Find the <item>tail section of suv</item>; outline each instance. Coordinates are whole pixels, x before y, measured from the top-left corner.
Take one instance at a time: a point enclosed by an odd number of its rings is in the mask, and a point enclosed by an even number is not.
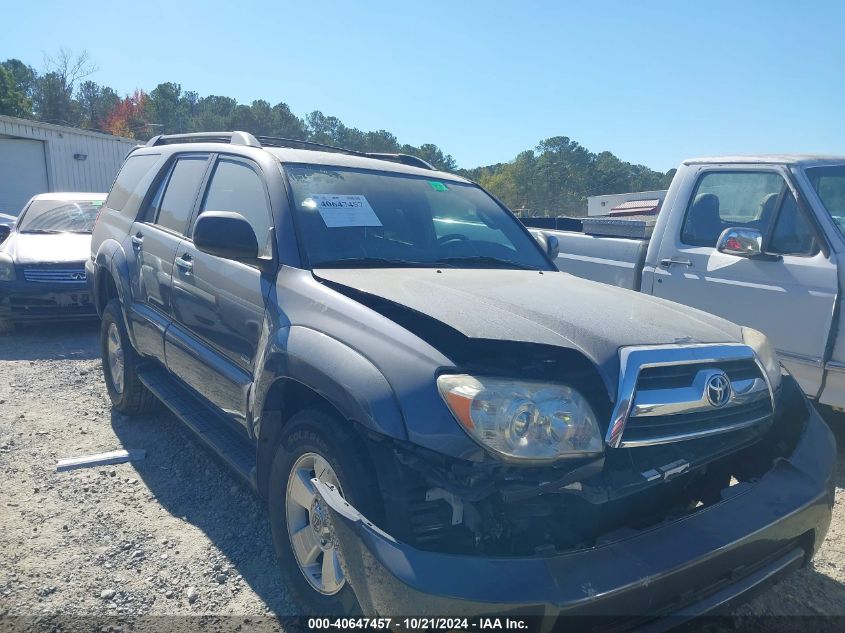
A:
[[[115,409],[138,414],[162,402],[268,501],[275,548],[287,583],[305,613],[480,613],[513,610],[614,617],[624,626],[663,615],[692,616],[734,603],[809,560],[826,535],[833,501],[834,441],[761,334],[690,308],[558,273],[552,262],[553,240],[535,240],[507,209],[474,183],[406,155],[371,154],[236,132],[158,137],[129,154],[95,226],[87,272],[101,320],[104,376]]]

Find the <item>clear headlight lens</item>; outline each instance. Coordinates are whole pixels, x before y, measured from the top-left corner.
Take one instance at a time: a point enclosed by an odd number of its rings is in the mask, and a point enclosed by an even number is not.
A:
[[[756,354],[765,371],[773,389],[777,389],[780,385],[781,381],[781,368],[779,359],[775,350],[769,339],[761,332],[752,328],[744,327],[742,329],[743,342],[752,348]]]
[[[531,381],[461,375],[441,375],[437,381],[439,391],[451,411],[466,431],[481,444],[506,458],[529,461],[550,461],[560,458],[602,453],[603,443],[595,415],[585,398],[575,389],[566,385]]]
[[[15,278],[15,273],[13,261],[9,256],[4,253],[0,253],[0,281],[13,281]]]

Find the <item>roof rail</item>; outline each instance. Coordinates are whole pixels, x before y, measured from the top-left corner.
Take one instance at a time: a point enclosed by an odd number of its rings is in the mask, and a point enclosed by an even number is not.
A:
[[[413,155],[398,153],[371,153],[334,146],[313,141],[269,136],[254,136],[248,132],[238,131],[230,132],[212,132],[160,135],[155,136],[146,143],[146,147],[151,147],[175,143],[190,142],[219,142],[260,148],[262,147],[311,148],[388,161],[430,170],[435,170],[434,166],[422,159]]]
[[[264,146],[275,147],[296,147],[313,148],[380,160],[386,160],[403,164],[431,170],[435,169],[431,164],[418,157],[412,155],[396,153],[373,153],[343,148],[312,141],[279,137],[257,136],[257,140]]]
[[[230,132],[208,132],[162,135],[158,135],[151,138],[145,145],[150,147],[175,143],[192,142],[222,142],[234,145],[240,145],[259,148],[263,145],[253,135],[247,132],[239,131],[234,131]]]
[[[426,161],[416,156],[399,153],[366,153],[365,156],[381,160],[386,160],[420,168],[431,170],[435,170],[435,167]]]
[[[341,153],[360,156],[367,156],[364,152],[339,147],[312,141],[282,137],[264,136],[256,136],[257,140],[262,143],[263,146],[293,148],[297,147],[314,148]]]

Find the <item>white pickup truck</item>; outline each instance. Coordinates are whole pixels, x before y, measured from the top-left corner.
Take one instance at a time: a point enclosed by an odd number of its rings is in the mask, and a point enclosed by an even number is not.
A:
[[[543,229],[543,235],[557,238],[560,251],[556,261],[559,269],[578,276],[624,287],[692,306],[764,332],[772,340],[784,364],[811,399],[838,409],[845,409],[845,322],[841,317],[842,288],[845,284],[845,156],[735,156],[686,160],[680,165],[657,218],[585,220],[583,232]]]

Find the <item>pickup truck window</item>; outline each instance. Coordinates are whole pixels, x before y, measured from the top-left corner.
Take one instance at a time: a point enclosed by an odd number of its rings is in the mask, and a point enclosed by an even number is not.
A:
[[[201,211],[227,211],[241,213],[251,225],[262,248],[260,255],[269,255],[270,251],[269,237],[270,233],[270,209],[266,190],[261,176],[243,162],[221,159],[216,166],[202,206]]]
[[[775,224],[766,247],[767,252],[784,255],[811,256],[816,254],[820,249],[813,223],[800,208],[791,192],[787,190],[785,195]]]
[[[822,202],[826,210],[830,215],[840,231],[845,235],[845,165],[810,168],[805,170],[807,176]]]
[[[772,171],[748,172],[731,171],[727,172],[706,172],[700,178],[685,217],[681,233],[682,242],[689,245],[715,247],[718,238],[724,229],[731,227],[753,228],[760,231],[768,239],[765,245],[767,251],[775,254],[809,256],[815,254],[819,248],[812,223],[800,209],[781,175]]]
[[[394,173],[309,165],[287,165],[284,169],[289,179],[299,231],[312,267],[433,267],[437,266],[471,268],[552,269],[536,242],[514,218],[479,187],[471,184]]]
[[[784,185],[782,177],[774,172],[710,172],[702,175],[698,183],[683,224],[681,236],[683,242],[690,245],[714,247],[719,236],[725,228],[734,226],[759,229],[764,235],[775,214],[777,202]]]

